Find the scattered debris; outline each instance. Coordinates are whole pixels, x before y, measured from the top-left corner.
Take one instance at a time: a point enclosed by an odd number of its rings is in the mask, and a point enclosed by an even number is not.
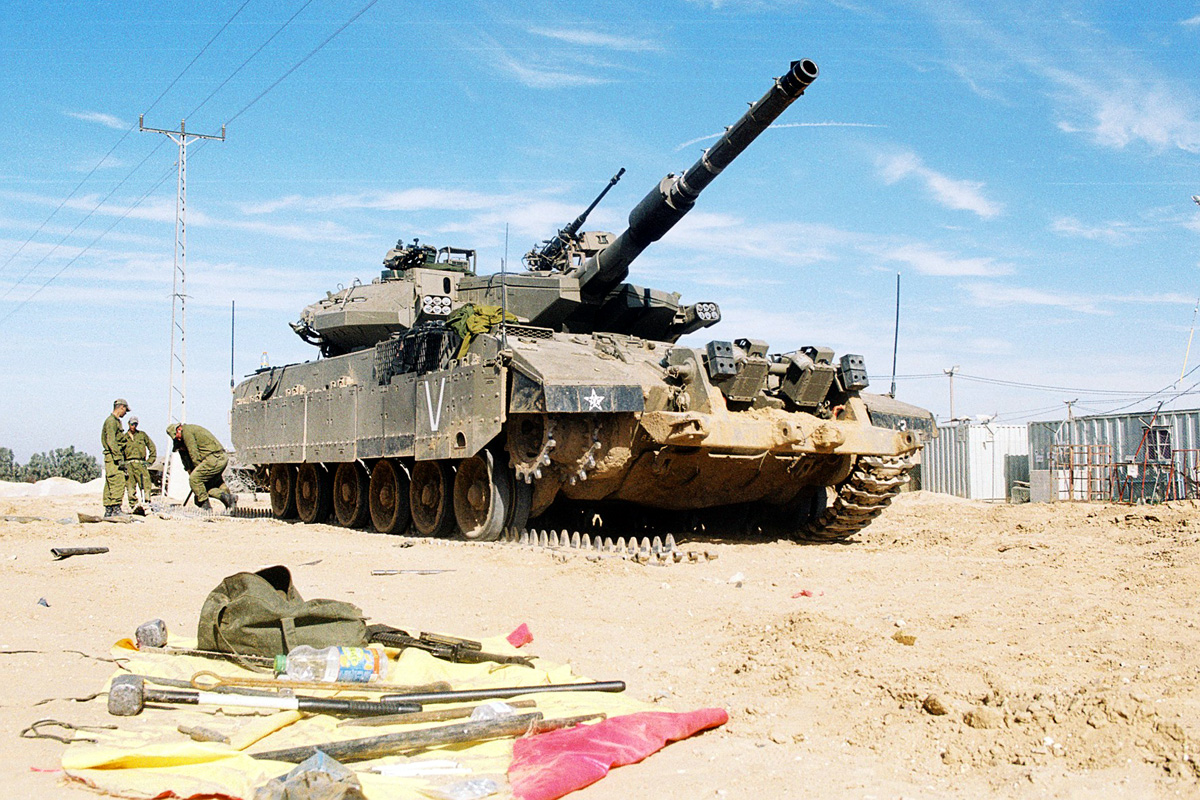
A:
[[[52,548],[51,552],[55,560],[62,560],[74,556],[84,555],[103,554],[109,552],[109,547],[99,546],[97,547],[74,547]]]
[[[892,639],[901,644],[907,646],[914,646],[916,642],[917,637],[913,634],[903,631],[898,631],[893,634]]]
[[[950,713],[951,709],[944,699],[939,694],[930,694],[923,700],[922,707],[925,712],[933,716],[944,716]]]
[[[424,575],[431,575],[456,571],[452,569],[377,569],[370,572],[371,576],[386,576],[407,574]]]

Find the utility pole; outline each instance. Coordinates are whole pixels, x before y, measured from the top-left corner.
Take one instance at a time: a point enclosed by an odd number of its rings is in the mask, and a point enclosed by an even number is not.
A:
[[[1068,422],[1073,421],[1073,405],[1078,402],[1078,398],[1064,401],[1066,405],[1067,409],[1067,418]]]
[[[188,133],[183,119],[178,131],[144,127],[144,115],[139,115],[139,131],[164,134],[179,146],[177,193],[177,207],[173,277],[171,334],[167,420],[169,424],[186,422],[186,255],[186,149],[191,140],[202,139],[225,141],[225,125],[218,136]],[[172,453],[166,460],[162,490],[165,497],[172,496],[171,489],[172,477],[182,466],[178,456]],[[178,373],[179,414],[175,414],[176,378]]]
[[[943,372],[948,375],[949,381],[950,418],[950,422],[954,422],[956,418],[954,412],[954,403],[953,380],[955,374],[959,369],[959,365],[955,365],[948,369],[944,369]]]

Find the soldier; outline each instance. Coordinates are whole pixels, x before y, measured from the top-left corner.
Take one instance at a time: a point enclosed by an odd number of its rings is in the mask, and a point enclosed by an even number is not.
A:
[[[127,438],[123,446],[126,463],[126,472],[127,476],[126,489],[131,507],[137,503],[137,490],[141,488],[143,500],[149,501],[152,488],[148,467],[156,458],[156,448],[147,433],[138,429],[138,418],[131,417],[128,424]]]
[[[114,402],[112,413],[105,420],[102,427],[102,445],[105,467],[105,483],[103,493],[104,517],[120,516],[126,483],[125,468],[125,458],[120,437],[124,435],[121,418],[129,411],[126,399],[117,398]]]
[[[208,509],[210,491],[217,496],[231,513],[237,501],[223,481],[223,472],[228,463],[228,457],[224,447],[210,431],[198,425],[178,423],[167,425],[167,432],[173,443],[173,449],[179,452],[184,466],[190,476],[189,484],[194,496],[196,505]]]

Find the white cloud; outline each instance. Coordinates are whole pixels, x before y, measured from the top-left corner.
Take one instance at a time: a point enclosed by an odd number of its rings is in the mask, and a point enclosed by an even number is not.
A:
[[[557,89],[599,85],[611,82],[610,80],[599,76],[582,74],[561,69],[545,67],[531,63],[523,63],[507,53],[501,52],[497,54],[497,64],[512,77],[529,88],[542,89]]]
[[[987,307],[1026,306],[1035,306],[1061,308],[1089,314],[1103,313],[1097,306],[1097,298],[996,283],[975,283],[964,285],[976,305]]]
[[[1200,15],[1192,17],[1188,19],[1182,20],[1180,24],[1184,26],[1192,27],[1196,27],[1200,26]]]
[[[1128,241],[1131,228],[1126,223],[1118,222],[1110,222],[1101,226],[1089,226],[1074,217],[1058,217],[1051,224],[1051,231],[1065,236],[1104,241],[1115,244]]]
[[[889,260],[909,265],[921,274],[933,276],[952,277],[994,277],[1010,274],[1014,271],[1011,266],[997,261],[990,257],[961,258],[920,243],[906,244],[869,249],[877,256]]]
[[[125,121],[117,117],[106,113],[86,111],[64,111],[67,116],[87,122],[99,124],[112,129],[121,130],[126,130],[132,128],[132,124]]]
[[[919,156],[911,152],[879,157],[878,163],[882,177],[889,185],[910,177],[922,181],[938,203],[950,209],[970,211],[983,218],[991,218],[999,215],[1003,209],[1002,205],[987,199],[982,192],[984,183],[954,179],[925,166]]]
[[[1142,141],[1161,151],[1172,147],[1195,153],[1200,152],[1200,108],[1194,98],[1161,80],[1148,76],[1143,72],[1133,72],[1126,75],[1083,75],[1055,67],[1043,67],[1042,72],[1057,85],[1056,94],[1063,106],[1059,129],[1068,133],[1088,133],[1098,145],[1120,149],[1135,141]]]
[[[629,52],[660,51],[663,47],[651,39],[617,36],[586,29],[564,29],[534,28],[529,30],[530,33],[583,47],[598,47]]]

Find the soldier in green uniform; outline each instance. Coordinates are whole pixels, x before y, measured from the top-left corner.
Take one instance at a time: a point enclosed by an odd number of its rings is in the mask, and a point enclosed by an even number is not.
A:
[[[131,416],[123,448],[126,464],[126,492],[132,507],[138,503],[137,490],[142,489],[142,497],[146,502],[150,499],[152,488],[148,467],[156,458],[156,449],[148,434],[138,428],[138,419]]]
[[[120,516],[126,482],[125,469],[125,459],[121,439],[124,434],[121,418],[128,412],[128,402],[120,398],[114,401],[113,410],[103,423],[101,437],[105,468],[105,483],[103,493],[104,517]]]
[[[190,476],[189,484],[197,506],[210,509],[209,494],[215,494],[231,513],[236,503],[235,498],[224,483],[222,475],[228,463],[228,457],[224,447],[210,431],[198,425],[178,423],[167,425],[167,431],[175,450],[179,452],[184,466]]]

